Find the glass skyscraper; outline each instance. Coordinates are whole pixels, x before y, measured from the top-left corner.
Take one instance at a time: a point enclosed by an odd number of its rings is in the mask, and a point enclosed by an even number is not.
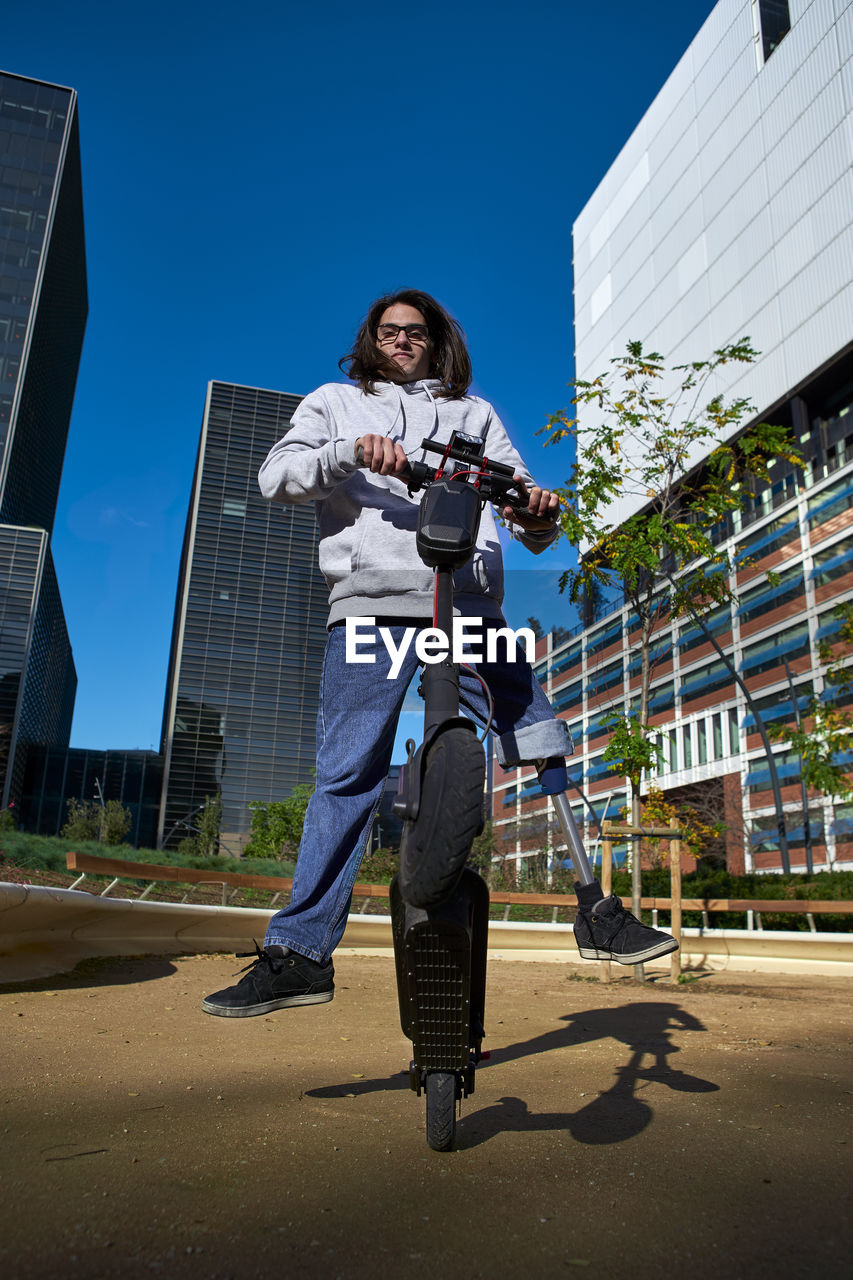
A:
[[[88,307],[76,95],[73,90],[0,72],[0,629],[0,787],[3,806],[18,798],[27,746],[67,743],[70,732],[76,676],[49,548]]]
[[[329,593],[317,566],[317,529],[313,505],[273,507],[261,497],[256,475],[271,446],[284,435],[301,397],[214,381],[208,390],[180,570],[163,725],[164,780],[158,840],[172,847],[188,834],[206,797],[221,796],[224,848],[238,853],[250,828],[250,802],[285,799],[297,783],[311,781],[315,760],[315,727]]]

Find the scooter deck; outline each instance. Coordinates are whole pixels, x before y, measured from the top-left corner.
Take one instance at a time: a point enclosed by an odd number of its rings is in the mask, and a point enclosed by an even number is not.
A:
[[[396,880],[391,885],[391,908],[401,1023],[404,1034],[413,1042],[414,1065],[422,1072],[437,1071],[466,1072],[471,1066],[472,1054],[477,1055],[483,1035],[488,917],[488,890],[483,880],[467,867],[455,889],[444,903],[429,909],[414,908],[403,902]]]

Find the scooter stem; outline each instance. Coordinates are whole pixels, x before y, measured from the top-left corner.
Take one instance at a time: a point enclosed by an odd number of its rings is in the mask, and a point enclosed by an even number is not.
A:
[[[434,727],[459,716],[459,670],[449,653],[439,664],[425,664],[422,684],[425,704],[424,721],[425,736]],[[435,627],[450,638],[452,631],[453,605],[453,569],[441,566],[436,568],[436,596]]]

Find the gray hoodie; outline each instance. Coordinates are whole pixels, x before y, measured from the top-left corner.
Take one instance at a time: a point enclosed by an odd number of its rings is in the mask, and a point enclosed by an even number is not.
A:
[[[319,564],[330,590],[329,626],[349,616],[430,617],[432,612],[433,572],[422,563],[415,546],[417,511],[422,492],[409,497],[404,483],[397,478],[376,475],[358,466],[354,441],[366,434],[379,434],[399,441],[410,460],[438,461],[419,447],[426,436],[445,444],[454,429],[486,438],[486,457],[511,466],[529,487],[534,482],[491,405],[477,397],[437,398],[438,381],[425,380],[403,384],[376,382],[376,395],[366,395],[354,384],[325,384],[305,398],[295,412],[288,432],[273,448],[258,473],[261,492],[270,501],[288,504],[315,501],[319,530]],[[481,519],[476,551],[472,559],[454,575],[456,611],[465,616],[501,618],[503,591],[502,555],[493,510],[488,504]],[[558,534],[556,529],[537,534],[518,531],[517,537],[535,553],[545,549]]]

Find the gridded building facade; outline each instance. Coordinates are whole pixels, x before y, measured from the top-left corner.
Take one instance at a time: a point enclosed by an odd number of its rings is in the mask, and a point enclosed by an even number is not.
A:
[[[11,524],[30,524],[52,531],[88,306],[76,94],[71,90],[0,73],[0,521]]]
[[[751,557],[731,578],[737,601],[711,614],[710,628],[743,679],[764,723],[791,723],[813,696],[838,705],[837,691],[827,684],[818,644],[838,634],[837,605],[853,601],[853,131],[853,4],[848,0],[720,0],[582,212],[574,227],[576,359],[578,378],[592,379],[635,338],[674,363],[703,357],[747,333],[762,355],[755,364],[726,375],[713,390],[752,399],[759,420],[783,423],[804,455],[802,467],[777,466],[768,485],[749,495],[742,512],[716,529],[718,543],[737,557]],[[654,780],[671,799],[690,798],[728,826],[726,857],[732,869],[779,869],[781,862],[768,763],[753,715],[726,665],[696,626],[664,618],[653,638],[650,723],[658,728],[665,761]],[[584,630],[564,643],[540,643],[538,671],[557,711],[570,722],[577,749],[571,772],[587,799],[572,806],[593,845],[601,816],[615,817],[626,802],[626,780],[601,758],[608,739],[607,714],[636,704],[640,682],[637,621],[619,597],[602,598]],[[853,865],[853,808],[814,792],[803,797],[800,761],[782,741],[772,749],[780,778],[792,868]],[[558,841],[530,771],[496,771],[494,817],[512,851],[523,857]],[[642,497],[607,510],[613,524],[641,508]],[[595,426],[594,408],[585,409],[581,425]]]
[[[4,776],[2,805],[20,804],[27,749],[36,744],[67,743],[70,734],[76,688],[76,676],[48,540],[46,532],[0,525],[0,736],[0,767]]]
[[[132,822],[124,840],[136,847],[155,848],[163,775],[163,760],[160,754],[147,751],[95,751],[79,748],[40,746],[29,749],[22,788],[21,819],[26,830],[49,836],[59,835],[67,817],[69,800],[74,799],[90,801],[99,799],[98,789],[104,801],[117,800],[130,812]]]
[[[208,391],[181,564],[163,727],[164,780],[158,839],[174,846],[193,825],[193,816],[208,796],[221,795],[223,843],[235,853],[249,830],[251,801],[283,800],[298,782],[311,781],[315,762],[316,717],[329,593],[317,566],[317,529],[313,506],[272,506],[260,496],[256,475],[271,446],[284,435],[300,397],[214,381]]]
[[[0,635],[0,734],[4,743],[0,779],[4,805],[19,797],[27,746],[33,743],[68,743],[76,684],[76,676],[48,544],[54,518],[88,305],[87,296],[76,94],[71,90],[0,72],[0,588],[3,631]]]
[[[845,357],[770,416],[783,421],[794,414],[805,429],[798,434],[806,465],[778,467],[769,486],[756,492],[736,521],[728,521],[718,530],[718,543],[736,560],[750,559],[731,579],[737,603],[714,610],[706,623],[743,680],[765,724],[793,723],[797,710],[803,717],[813,696],[848,711],[852,702],[828,682],[818,646],[839,636],[837,605],[853,601],[853,358]],[[722,818],[727,826],[726,857],[731,870],[771,870],[780,868],[777,823],[767,760],[754,717],[727,666],[695,623],[664,618],[653,636],[649,724],[658,729],[664,761],[649,779],[671,799],[689,799],[707,820]],[[608,608],[580,634],[556,646],[550,636],[538,645],[536,669],[557,713],[568,721],[577,750],[569,771],[580,788],[572,808],[593,846],[603,817],[615,819],[628,801],[625,778],[602,757],[610,735],[607,718],[639,703],[640,665],[638,622],[630,607]],[[799,758],[783,744],[773,751],[781,784],[792,870],[853,865],[853,807],[812,791],[804,807]],[[504,772],[495,766],[494,819],[506,851],[525,857],[556,841],[554,826],[532,770]],[[837,761],[853,766],[853,754]]]

